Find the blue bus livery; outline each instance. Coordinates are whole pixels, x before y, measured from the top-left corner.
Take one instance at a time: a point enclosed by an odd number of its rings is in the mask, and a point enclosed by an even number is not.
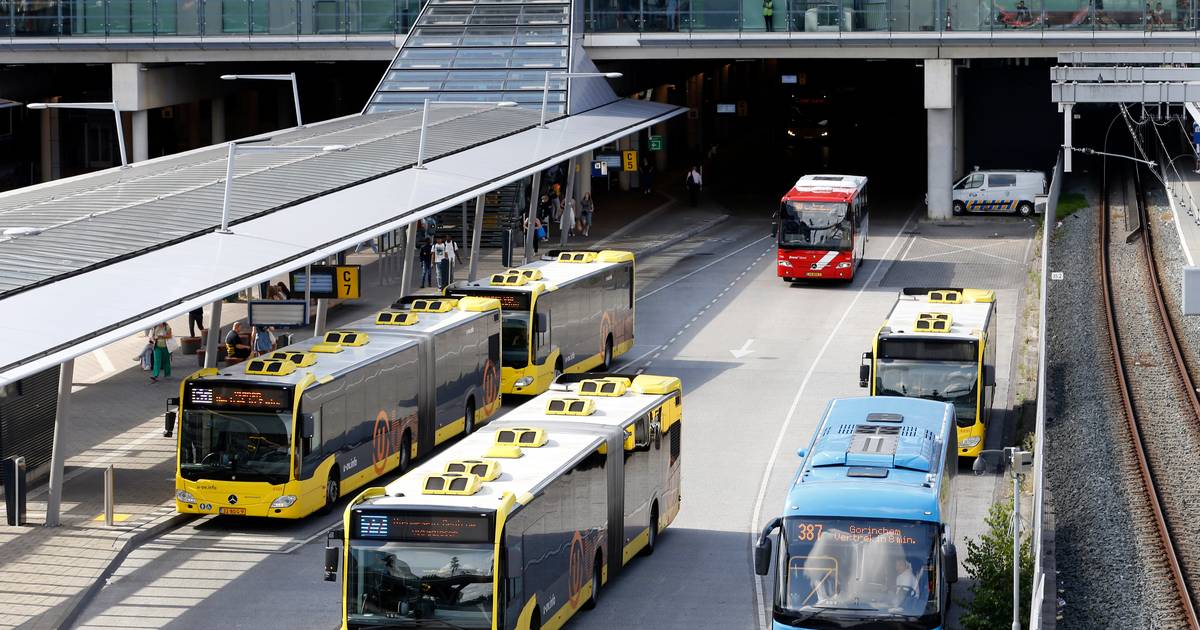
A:
[[[768,523],[755,545],[755,573],[767,576],[772,562],[772,531],[780,529],[772,618],[774,630],[791,629],[927,630],[944,628],[951,584],[957,580],[957,553],[953,544],[953,480],[957,470],[955,413],[953,405],[943,402],[896,397],[866,397],[831,400],[808,447],[797,452],[804,459],[790,488],[783,514]]]

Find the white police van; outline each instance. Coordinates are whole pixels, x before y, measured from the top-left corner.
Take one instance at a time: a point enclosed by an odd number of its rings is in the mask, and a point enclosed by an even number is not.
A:
[[[954,215],[961,215],[968,212],[1015,212],[1023,216],[1030,216],[1036,211],[1042,210],[1038,203],[1046,192],[1046,177],[1042,172],[1026,170],[977,170],[960,179],[954,186],[952,192],[952,207]]]

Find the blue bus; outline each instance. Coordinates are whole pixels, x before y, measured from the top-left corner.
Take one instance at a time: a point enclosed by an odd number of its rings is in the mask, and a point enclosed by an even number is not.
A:
[[[772,562],[772,531],[779,529],[772,630],[802,628],[810,630],[845,629],[929,630],[945,628],[951,586],[957,579],[957,553],[953,543],[954,502],[953,482],[957,470],[955,409],[951,403],[898,397],[865,397],[831,400],[808,447],[797,452],[803,461],[790,487],[783,513],[765,526],[753,550],[756,574],[768,575]]]

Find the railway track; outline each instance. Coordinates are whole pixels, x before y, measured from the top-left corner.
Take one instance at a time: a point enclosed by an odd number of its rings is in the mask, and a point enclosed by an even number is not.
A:
[[[1101,244],[1099,258],[1108,333],[1131,448],[1138,468],[1138,478],[1128,479],[1131,503],[1144,497],[1146,505],[1131,511],[1154,524],[1146,529],[1156,532],[1171,583],[1169,588],[1161,588],[1166,627],[1184,627],[1200,630],[1193,584],[1200,588],[1200,521],[1189,514],[1188,506],[1200,505],[1200,492],[1195,483],[1195,471],[1200,469],[1200,403],[1167,311],[1165,298],[1155,269],[1143,193],[1136,171],[1130,167],[1117,174],[1105,192],[1099,225]]]

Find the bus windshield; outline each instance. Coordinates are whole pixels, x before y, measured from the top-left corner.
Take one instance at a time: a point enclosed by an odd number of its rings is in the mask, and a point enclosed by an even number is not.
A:
[[[838,202],[796,201],[784,201],[780,209],[781,223],[779,245],[786,248],[824,250],[849,250],[852,245],[851,237],[852,225],[847,210],[847,204]]]
[[[968,428],[976,423],[976,411],[978,362],[938,361],[922,361],[887,359],[880,358],[877,365],[875,394],[883,396],[899,396],[926,399],[954,403],[957,425]]]
[[[180,429],[179,469],[182,477],[191,480],[207,479],[212,480],[265,481],[275,484],[288,482],[290,467],[290,440],[291,418],[289,414],[238,411],[190,410],[184,413]]]
[[[502,319],[502,366],[519,369],[527,366],[529,358],[529,312],[516,312],[504,311]]]
[[[491,629],[493,595],[493,547],[489,545],[448,545],[436,543],[408,543],[360,540],[354,542],[349,552],[346,592],[348,626],[352,629],[395,625],[401,621],[407,627]]]
[[[785,520],[780,548],[782,570],[775,605],[775,618],[782,623],[816,630],[877,627],[868,623],[873,620],[886,621],[888,629],[911,630],[935,628],[940,624],[937,561],[938,527],[936,523],[864,519],[790,517]]]

